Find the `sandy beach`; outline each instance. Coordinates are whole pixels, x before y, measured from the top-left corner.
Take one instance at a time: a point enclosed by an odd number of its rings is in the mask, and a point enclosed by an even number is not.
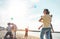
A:
[[[24,39],[24,35],[22,34],[18,35],[17,34],[17,39]],[[39,37],[32,36],[28,36],[28,38],[26,39],[39,39]]]
[[[18,35],[16,35],[17,39],[24,39],[24,34],[19,33],[15,33]],[[0,38],[4,39],[4,37],[7,31],[0,31]],[[39,37],[28,35],[28,38],[26,39],[39,39]]]

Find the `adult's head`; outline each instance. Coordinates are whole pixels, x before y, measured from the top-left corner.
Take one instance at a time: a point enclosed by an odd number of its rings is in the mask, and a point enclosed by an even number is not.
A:
[[[44,9],[43,13],[46,14],[50,14],[49,10],[48,9]]]
[[[10,23],[6,24],[9,25],[10,25]]]

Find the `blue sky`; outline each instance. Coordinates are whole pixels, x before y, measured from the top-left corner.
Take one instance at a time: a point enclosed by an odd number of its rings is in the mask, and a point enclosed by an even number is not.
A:
[[[60,31],[59,29],[60,27],[60,23],[59,25],[60,21],[60,0],[0,0],[0,22],[1,26],[6,27],[7,27],[7,23],[10,22],[12,22],[16,24],[19,29],[22,29],[20,28],[24,29],[25,27],[29,26],[29,30],[30,29],[38,30],[36,29],[43,23],[38,22],[38,20],[39,20],[41,15],[43,15],[43,11],[45,8],[49,9],[50,12],[53,16],[52,20],[52,24],[54,28],[55,31]],[[13,18],[13,20],[10,19]]]

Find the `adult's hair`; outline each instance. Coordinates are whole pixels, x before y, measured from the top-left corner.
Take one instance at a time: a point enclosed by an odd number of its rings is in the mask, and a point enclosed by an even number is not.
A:
[[[10,25],[10,23],[6,24],[9,25]]]
[[[46,10],[46,14],[50,14],[49,10],[48,9],[44,9],[45,12]]]

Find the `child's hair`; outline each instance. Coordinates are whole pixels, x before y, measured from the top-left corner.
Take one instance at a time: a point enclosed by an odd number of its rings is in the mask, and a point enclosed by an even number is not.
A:
[[[49,10],[48,9],[44,9],[44,11],[47,11],[46,14],[50,14]]]

